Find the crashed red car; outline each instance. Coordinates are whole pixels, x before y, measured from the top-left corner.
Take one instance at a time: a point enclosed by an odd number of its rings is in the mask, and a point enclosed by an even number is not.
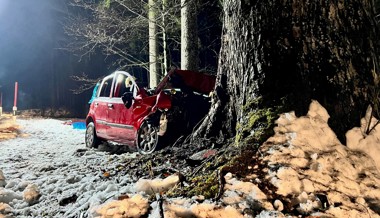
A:
[[[95,98],[91,103],[89,112],[86,119],[86,130],[85,139],[87,147],[96,147],[101,143],[105,141],[111,141],[132,146],[136,146],[139,152],[145,154],[152,153],[159,147],[160,141],[164,137],[174,138],[190,132],[193,128],[205,115],[209,109],[210,105],[209,93],[213,90],[215,83],[215,76],[208,75],[192,71],[178,70],[171,70],[164,78],[154,90],[147,90],[139,86],[133,76],[126,72],[122,71],[117,71],[102,80],[99,87]]]

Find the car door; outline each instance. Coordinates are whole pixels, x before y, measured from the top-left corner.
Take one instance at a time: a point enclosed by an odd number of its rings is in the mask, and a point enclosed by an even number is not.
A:
[[[112,86],[113,78],[113,74],[104,78],[99,88],[98,95],[93,101],[94,112],[95,116],[94,115],[95,120],[96,130],[97,135],[102,138],[107,139],[109,138],[107,134],[109,127],[107,119],[108,115],[108,105],[111,98],[110,97]]]
[[[132,107],[128,108],[125,106],[121,98],[125,92],[130,92],[134,93],[137,86],[132,76],[125,72],[118,71],[115,75],[114,84],[112,92],[112,96],[107,106],[108,108],[108,116],[109,128],[107,134],[111,139],[113,141],[125,144],[129,144],[133,143],[135,135],[134,132],[133,118]]]

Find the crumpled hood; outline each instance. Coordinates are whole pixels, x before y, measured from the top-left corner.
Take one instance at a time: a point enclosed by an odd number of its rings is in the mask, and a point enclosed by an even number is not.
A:
[[[159,84],[156,89],[154,93],[159,93],[163,89],[176,88],[180,88],[183,90],[189,90],[208,95],[215,87],[216,76],[212,75],[209,75],[198,72],[186,70],[182,70],[174,69],[169,72]]]

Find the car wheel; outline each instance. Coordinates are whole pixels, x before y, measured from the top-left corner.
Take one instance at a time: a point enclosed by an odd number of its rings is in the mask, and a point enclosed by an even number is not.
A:
[[[157,149],[158,145],[159,138],[158,133],[158,127],[151,124],[147,122],[144,122],[139,129],[137,133],[137,147],[138,151],[142,154],[148,154],[152,153]]]
[[[94,123],[92,122],[91,122],[87,125],[86,129],[85,138],[86,147],[90,148],[95,147],[93,148],[97,148],[100,143],[100,141],[96,134],[95,127]]]

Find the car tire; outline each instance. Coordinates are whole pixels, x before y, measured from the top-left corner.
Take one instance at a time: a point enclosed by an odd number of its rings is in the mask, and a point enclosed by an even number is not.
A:
[[[93,122],[89,122],[91,123],[88,123],[87,127],[86,127],[85,140],[86,147],[91,148],[97,148],[101,141],[99,139],[96,134],[96,131],[95,126]]]
[[[136,142],[137,150],[142,154],[150,154],[157,150],[159,141],[159,134],[158,136],[159,129],[158,127],[152,124],[145,121],[142,124],[137,132],[137,138]]]

